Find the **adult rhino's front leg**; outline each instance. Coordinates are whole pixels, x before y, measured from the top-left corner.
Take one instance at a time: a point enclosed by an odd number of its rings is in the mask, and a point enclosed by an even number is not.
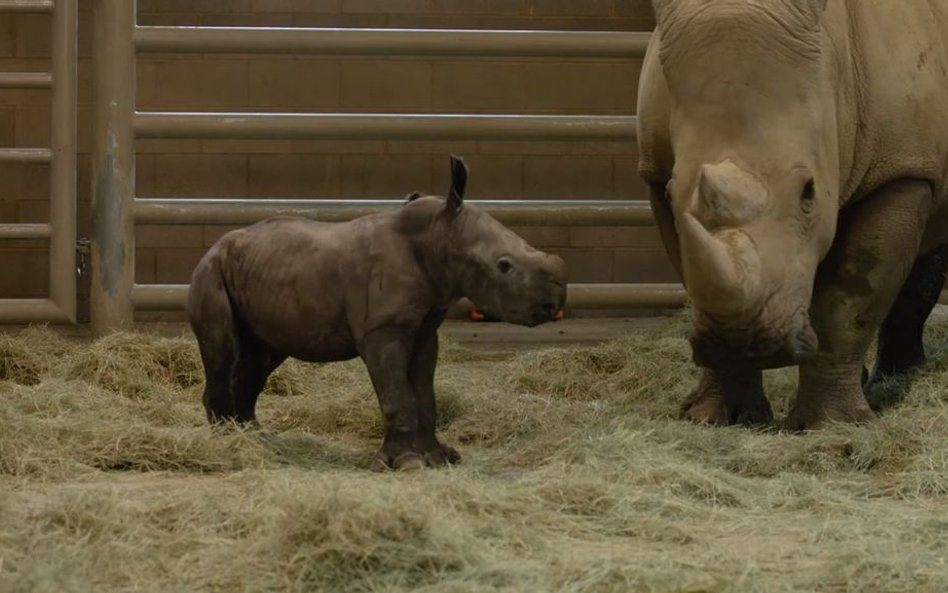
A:
[[[748,426],[769,424],[773,419],[771,407],[764,394],[761,371],[751,367],[731,367],[727,368],[703,368],[697,388],[681,403],[680,414],[683,419],[716,425],[726,425],[739,424]],[[677,272],[681,277],[681,255],[678,236],[672,212],[662,184],[650,184],[650,201],[654,217],[666,250]]]
[[[735,367],[724,369],[703,369],[697,388],[685,399],[680,408],[681,417],[692,421],[722,426],[727,425],[761,426],[771,423],[773,419],[771,407],[764,393],[762,383],[762,372],[756,368]]]
[[[932,191],[928,182],[917,180],[899,180],[888,184],[865,198],[841,219],[836,241],[818,274],[811,309],[811,320],[819,339],[819,349],[816,357],[800,365],[798,397],[787,419],[787,427],[794,430],[813,428],[826,421],[863,422],[874,417],[863,391],[861,382],[865,356],[875,334],[892,306],[916,259],[925,225],[932,206]]]

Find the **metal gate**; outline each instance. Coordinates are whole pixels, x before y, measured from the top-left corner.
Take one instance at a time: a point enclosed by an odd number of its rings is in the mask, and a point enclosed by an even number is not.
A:
[[[49,223],[0,223],[0,239],[28,239],[49,240],[49,297],[42,299],[0,299],[0,322],[76,322],[76,184],[77,16],[77,0],[0,0],[0,12],[18,12],[51,13],[51,72],[0,72],[0,89],[49,89],[51,93],[51,146],[47,148],[0,148],[0,163],[49,163],[50,169]]]
[[[402,205],[398,200],[137,199],[134,195],[135,138],[382,140],[569,140],[598,141],[635,139],[637,124],[634,116],[547,116],[491,115],[137,112],[134,91],[137,52],[276,54],[552,57],[642,57],[648,42],[649,33],[441,30],[202,27],[137,26],[135,0],[95,0],[95,101],[93,151],[93,209],[91,321],[97,334],[132,326],[135,310],[183,309],[188,289],[187,285],[139,285],[134,282],[134,224],[247,224],[275,214],[295,214],[321,220],[347,220],[363,214]],[[579,225],[653,225],[649,204],[638,201],[571,201],[516,200],[512,201],[474,201],[506,224],[556,226]],[[574,308],[673,307],[683,303],[685,295],[680,285],[570,284],[567,306]]]

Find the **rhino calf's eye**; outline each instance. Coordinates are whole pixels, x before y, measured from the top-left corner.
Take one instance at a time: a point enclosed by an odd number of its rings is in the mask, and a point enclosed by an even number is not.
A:
[[[497,265],[498,270],[503,274],[508,273],[513,267],[512,263],[506,258],[501,258],[503,259],[498,260]]]
[[[804,213],[811,213],[815,204],[815,191],[814,182],[811,178],[805,185],[802,191],[800,199],[800,206]]]

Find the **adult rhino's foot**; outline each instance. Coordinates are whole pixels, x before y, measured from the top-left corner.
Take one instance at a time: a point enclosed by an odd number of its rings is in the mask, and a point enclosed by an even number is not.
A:
[[[695,422],[720,426],[732,425],[755,426],[767,425],[773,421],[773,415],[771,407],[763,392],[760,371],[752,369],[746,370],[741,369],[733,370],[705,369],[697,387],[680,406],[680,418]]]
[[[849,364],[837,363],[824,355],[801,365],[798,397],[791,409],[784,423],[785,428],[792,431],[800,431],[816,429],[826,424],[836,422],[859,424],[867,423],[875,419],[876,415],[870,407],[863,390],[864,373],[862,364]]]
[[[452,447],[441,443],[436,439],[430,438],[419,441],[415,439],[409,442],[396,440],[386,441],[375,455],[370,465],[371,471],[383,471],[391,469],[402,471],[414,471],[427,467],[438,467],[461,462],[461,455]]]
[[[836,422],[856,424],[862,424],[869,423],[877,417],[860,392],[851,397],[835,398],[825,403],[810,402],[803,404],[798,403],[791,409],[784,424],[787,430],[794,431],[803,431],[817,429],[826,424]]]

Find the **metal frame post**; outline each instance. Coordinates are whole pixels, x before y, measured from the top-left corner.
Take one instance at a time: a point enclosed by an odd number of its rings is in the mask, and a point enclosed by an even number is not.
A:
[[[95,40],[93,54],[94,76],[93,148],[92,161],[91,320],[94,333],[98,335],[130,328],[134,320],[131,292],[134,281],[134,222],[133,201],[135,182],[135,147],[132,123],[135,109],[136,53],[133,38],[136,21],[136,0],[96,0],[94,7]]]
[[[77,30],[78,26],[77,0],[57,0],[53,7],[51,39],[51,69],[52,73],[50,196],[49,290],[50,298],[70,322],[76,322],[76,274],[75,261],[76,239],[76,160],[77,138],[76,106],[77,96]]]

